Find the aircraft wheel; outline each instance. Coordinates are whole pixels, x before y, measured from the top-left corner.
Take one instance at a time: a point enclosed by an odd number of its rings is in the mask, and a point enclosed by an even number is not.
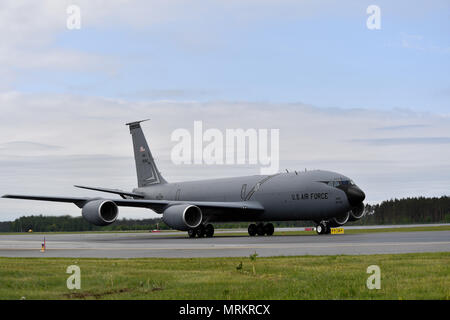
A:
[[[214,233],[214,228],[212,224],[207,224],[205,227],[205,231],[206,237],[213,237]]]
[[[205,227],[204,225],[200,225],[197,229],[196,232],[198,237],[201,238],[205,236]]]
[[[264,225],[263,223],[259,223],[256,227],[256,233],[260,236],[264,236]]]
[[[274,232],[274,227],[272,223],[269,223],[264,226],[264,233],[268,236],[272,236]]]
[[[188,233],[189,238],[195,238],[196,234],[196,230],[194,229],[190,229],[189,228]]]
[[[256,225],[254,224],[250,224],[248,228],[248,232],[250,236],[255,236],[256,234]]]
[[[317,234],[321,235],[326,233],[327,229],[327,226],[322,222],[320,223],[316,226],[316,230]]]

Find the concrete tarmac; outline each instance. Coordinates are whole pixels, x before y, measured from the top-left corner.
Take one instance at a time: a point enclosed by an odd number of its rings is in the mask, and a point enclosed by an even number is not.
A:
[[[43,252],[39,251],[44,240],[44,235],[34,234],[22,234],[0,235],[0,256],[5,257],[80,257],[113,258],[168,257],[180,258],[203,257],[227,257],[248,256],[256,252],[260,256],[324,255],[336,255],[343,254],[348,255],[402,253],[427,252],[450,252],[450,231],[433,231],[417,232],[396,232],[332,235],[313,235],[309,234],[301,235],[277,236],[251,237],[247,235],[237,236],[224,236],[219,232],[212,238],[187,238],[186,233],[98,233],[62,234],[45,234],[47,251]]]

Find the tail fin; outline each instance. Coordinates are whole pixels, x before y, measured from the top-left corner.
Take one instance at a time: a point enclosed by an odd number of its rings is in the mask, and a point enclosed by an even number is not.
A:
[[[143,187],[158,184],[163,184],[168,182],[161,176],[155,163],[140,125],[141,122],[149,120],[150,119],[128,123],[125,125],[128,125],[132,136],[137,175],[138,183],[138,187]]]

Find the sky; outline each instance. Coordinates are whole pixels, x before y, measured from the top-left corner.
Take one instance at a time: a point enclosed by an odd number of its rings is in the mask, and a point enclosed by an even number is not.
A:
[[[95,0],[63,1],[3,0],[0,4],[0,185],[0,194],[7,193],[80,196],[98,196],[103,194],[73,188],[74,183],[131,190],[137,185],[130,136],[124,123],[151,117],[143,126],[156,161],[167,181],[177,181],[259,174],[259,165],[175,165],[169,156],[175,144],[171,139],[171,133],[178,128],[193,130],[194,121],[202,121],[205,128],[230,129],[280,129],[280,170],[324,169],[339,172],[351,178],[365,191],[369,204],[393,198],[450,195],[450,3],[446,1],[339,1],[249,0],[181,1]],[[79,209],[72,205],[0,199],[0,221],[31,214],[80,215]],[[369,5],[380,7],[380,29],[371,30],[367,26]],[[121,208],[121,218],[140,218],[157,216],[149,210]],[[66,11],[73,4],[80,9],[80,29],[69,29],[66,22],[72,15]]]

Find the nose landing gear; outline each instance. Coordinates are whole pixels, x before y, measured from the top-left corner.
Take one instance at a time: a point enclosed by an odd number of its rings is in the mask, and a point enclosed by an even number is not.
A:
[[[321,221],[316,227],[316,230],[317,234],[321,235],[324,234],[329,234],[331,233],[331,229],[329,225],[325,221]]]
[[[257,235],[262,236],[266,235],[269,236],[273,235],[274,231],[274,227],[272,223],[265,224],[261,223],[257,223],[259,224],[250,224],[248,228],[248,232],[250,236],[254,236]]]

